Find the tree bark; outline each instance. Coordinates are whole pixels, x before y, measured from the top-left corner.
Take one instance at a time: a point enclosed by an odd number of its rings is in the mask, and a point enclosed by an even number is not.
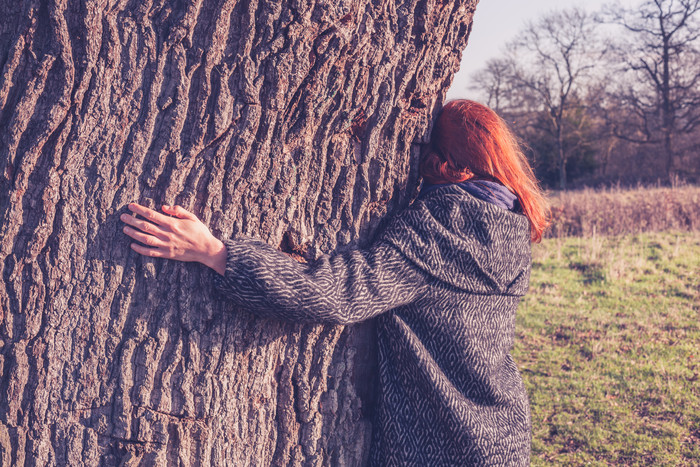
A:
[[[431,121],[455,73],[468,37],[476,0],[298,0],[292,1],[164,0],[0,0],[0,273],[0,464],[5,465],[360,465],[366,461],[371,433],[373,350],[371,324],[351,327],[308,326],[264,320],[228,306],[211,288],[211,272],[199,265],[143,258],[130,251],[118,218],[129,202],[182,205],[201,217],[220,238],[245,233],[307,258],[370,239],[381,219],[407,203],[415,188],[420,144],[427,142]]]

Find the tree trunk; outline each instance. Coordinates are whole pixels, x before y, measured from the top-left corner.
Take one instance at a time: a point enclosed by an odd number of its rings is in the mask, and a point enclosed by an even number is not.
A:
[[[665,159],[665,168],[667,179],[672,181],[673,163],[674,155],[672,145],[672,135],[674,132],[674,113],[673,104],[671,100],[671,90],[672,86],[671,82],[670,59],[670,37],[664,37],[662,51],[662,79],[660,85],[662,120],[663,144],[663,148]],[[663,31],[663,24],[660,24],[661,30]]]
[[[193,211],[221,238],[245,233],[309,258],[371,238],[380,220],[406,203],[415,189],[417,157],[465,47],[476,0],[271,0],[266,2],[226,0],[23,0],[0,0],[0,273],[0,464],[5,465],[177,465],[361,465],[366,459],[371,430],[373,360],[371,324],[345,328],[303,325],[263,320],[223,303],[211,287],[212,272],[199,265],[144,258],[130,251],[118,218],[132,200],[156,206],[178,203]]]
[[[560,117],[560,119],[556,126],[556,144],[557,154],[559,173],[559,188],[562,190],[566,190],[567,186],[566,156],[564,148],[564,144],[563,133],[562,125],[563,117]]]

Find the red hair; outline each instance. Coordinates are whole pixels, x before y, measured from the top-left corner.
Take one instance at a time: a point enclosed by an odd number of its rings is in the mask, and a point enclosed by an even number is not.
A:
[[[523,153],[517,140],[504,121],[490,108],[470,100],[454,100],[444,106],[434,125],[431,136],[431,150],[422,160],[420,168],[421,175],[430,183],[456,183],[472,179],[485,179],[499,182],[513,192],[519,200],[523,213],[529,219],[531,240],[538,243],[549,223],[549,209],[548,204],[529,164]]]

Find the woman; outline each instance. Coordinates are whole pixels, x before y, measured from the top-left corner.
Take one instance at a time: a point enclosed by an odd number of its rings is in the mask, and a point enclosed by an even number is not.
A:
[[[125,233],[148,247],[133,243],[131,248],[144,255],[202,262],[216,271],[215,285],[238,305],[254,312],[293,321],[348,324],[376,317],[379,348],[379,394],[371,454],[372,465],[528,465],[531,439],[528,399],[511,354],[516,306],[527,289],[530,270],[530,240],[539,241],[546,225],[547,207],[531,170],[508,127],[492,110],[474,102],[463,100],[448,103],[438,117],[432,136],[432,150],[421,163],[421,173],[426,183],[415,203],[394,218],[369,247],[323,257],[312,264],[301,264],[264,243],[247,237],[219,242],[194,215],[177,206],[163,206],[164,215],[132,203],[129,208],[150,222],[124,214]]]

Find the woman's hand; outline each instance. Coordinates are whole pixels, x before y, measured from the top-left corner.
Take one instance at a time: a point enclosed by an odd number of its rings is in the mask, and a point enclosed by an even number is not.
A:
[[[123,228],[124,233],[142,244],[132,243],[130,248],[145,256],[166,258],[182,261],[193,261],[202,263],[224,276],[226,261],[226,247],[222,242],[212,235],[208,228],[193,214],[179,206],[163,206],[162,209],[168,216],[132,202],[128,208],[135,214],[141,215],[144,219],[137,218],[133,215],[123,214],[119,218],[128,225]]]

